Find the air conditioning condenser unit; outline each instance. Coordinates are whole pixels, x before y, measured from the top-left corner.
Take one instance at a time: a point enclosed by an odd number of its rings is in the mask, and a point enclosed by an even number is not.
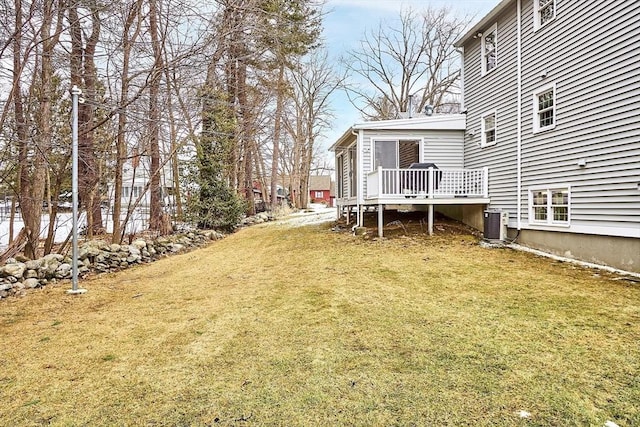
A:
[[[484,210],[484,238],[488,240],[497,240],[504,241],[507,237],[507,231],[509,216],[508,212],[504,212],[498,209],[493,210]]]

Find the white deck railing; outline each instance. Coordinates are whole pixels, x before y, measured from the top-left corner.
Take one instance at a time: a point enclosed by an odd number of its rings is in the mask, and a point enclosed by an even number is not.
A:
[[[488,168],[476,169],[387,169],[379,168],[367,174],[367,185],[366,198],[404,197],[409,198],[417,197],[438,198],[471,197],[488,198]]]

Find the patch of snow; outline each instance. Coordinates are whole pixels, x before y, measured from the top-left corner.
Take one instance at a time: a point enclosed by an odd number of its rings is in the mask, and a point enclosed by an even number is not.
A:
[[[518,414],[520,418],[530,418],[532,414],[524,410],[521,410],[516,413]]]
[[[604,425],[604,427],[619,427],[615,422],[611,421],[607,421]]]
[[[336,208],[327,207],[322,204],[312,204],[310,209],[299,211],[270,224],[294,228],[310,225],[314,225],[333,221],[337,218]]]
[[[72,212],[62,212],[57,214],[54,225],[55,234],[54,243],[63,243],[72,231]],[[134,212],[126,226],[126,233],[133,233],[141,231],[145,229],[148,222],[143,213],[134,210]],[[0,251],[4,250],[8,247],[10,217],[5,212],[0,210]],[[49,214],[44,214],[41,219],[41,230],[40,235],[42,239],[46,237],[49,224]],[[13,227],[14,231],[14,238],[24,226],[21,215],[19,213],[15,215]],[[106,218],[106,222],[107,232],[112,232],[113,226],[112,217],[103,210],[103,218]],[[86,226],[86,214],[80,213],[78,220],[78,228],[81,232]]]

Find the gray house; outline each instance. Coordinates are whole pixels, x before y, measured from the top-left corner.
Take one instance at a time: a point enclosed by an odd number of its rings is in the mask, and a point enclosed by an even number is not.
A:
[[[521,244],[558,254],[609,265],[632,271],[640,271],[640,3],[636,0],[503,0],[455,44],[463,53],[463,108],[467,113],[464,155],[466,168],[488,167],[491,172],[489,179],[490,207],[508,212],[510,233]],[[461,216],[468,223],[472,218]]]
[[[449,215],[482,230],[485,210],[499,210],[508,228],[509,237],[524,245],[560,255],[640,272],[640,30],[640,3],[636,0],[503,0],[456,43],[463,61],[463,111],[467,112],[460,150],[455,141],[420,159],[438,158],[437,165],[457,159],[458,163],[446,165],[464,170],[485,170],[487,191],[477,196],[467,193],[469,203],[443,206]],[[376,149],[364,133],[371,124],[353,126],[335,145],[338,174],[343,173],[343,205],[350,206],[353,200],[366,205],[368,200],[355,197],[366,193],[368,182],[353,176],[344,176],[345,163],[361,166],[361,173],[370,174],[374,169],[369,150]],[[358,144],[346,144],[352,130],[358,137]]]

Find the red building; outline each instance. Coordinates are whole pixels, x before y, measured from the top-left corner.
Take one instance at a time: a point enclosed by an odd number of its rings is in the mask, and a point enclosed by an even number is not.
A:
[[[324,203],[331,207],[332,200],[331,197],[331,175],[325,175],[313,176],[313,175],[309,177],[309,201],[312,203]]]

